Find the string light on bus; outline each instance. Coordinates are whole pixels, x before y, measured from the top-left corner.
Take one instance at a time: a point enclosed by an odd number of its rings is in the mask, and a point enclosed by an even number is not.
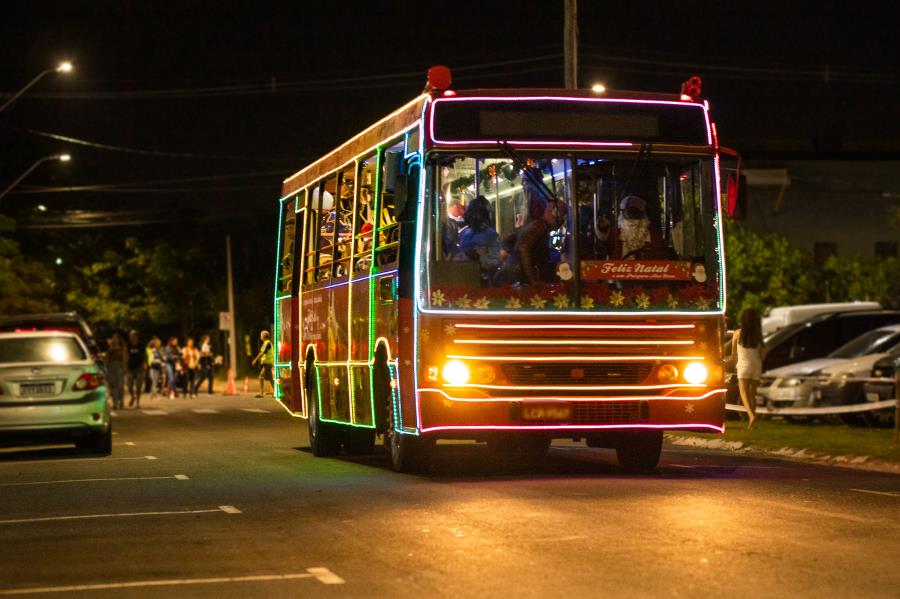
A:
[[[527,401],[533,401],[569,403],[581,401],[587,403],[622,402],[638,402],[643,401],[662,402],[669,401],[690,402],[704,400],[719,394],[725,393],[726,389],[722,388],[711,390],[701,395],[678,396],[666,395],[636,395],[593,397],[568,397],[562,398],[558,395],[536,396],[538,395],[490,397],[460,397],[451,395],[442,389],[432,388],[420,388],[417,393],[433,393],[438,394],[448,401],[458,402],[481,403],[501,402],[512,403]],[[545,390],[536,387],[536,391]]]

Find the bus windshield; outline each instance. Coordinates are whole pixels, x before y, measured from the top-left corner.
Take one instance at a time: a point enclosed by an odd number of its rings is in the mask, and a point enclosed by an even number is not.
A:
[[[509,147],[498,153],[438,155],[432,175],[427,218],[428,257],[422,299],[429,308],[461,310],[690,311],[720,310],[719,257],[713,162],[708,156],[652,155],[648,148],[635,155],[566,155],[522,154]]]

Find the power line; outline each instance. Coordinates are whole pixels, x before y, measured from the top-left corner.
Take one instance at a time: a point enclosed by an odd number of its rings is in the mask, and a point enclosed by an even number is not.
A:
[[[150,185],[164,185],[176,183],[211,181],[269,176],[276,176],[283,177],[293,172],[289,170],[277,170],[260,172],[194,177],[128,182],[122,183],[89,185],[62,187],[52,187],[46,188],[31,186],[11,192],[22,194],[97,191],[120,188],[132,188]]]
[[[7,129],[65,142],[98,149],[143,155],[167,157],[190,158],[225,160],[240,160],[273,162],[277,160],[273,158],[205,154],[186,152],[175,152],[127,147],[101,143],[34,129],[5,126]]]

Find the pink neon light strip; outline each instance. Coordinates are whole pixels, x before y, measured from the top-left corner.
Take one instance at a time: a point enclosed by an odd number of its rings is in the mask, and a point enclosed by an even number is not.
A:
[[[588,329],[592,330],[597,329],[621,329],[625,330],[632,329],[657,330],[680,329],[695,329],[695,324],[670,324],[660,325],[638,324],[631,325],[609,324],[511,324],[505,325],[483,324],[474,324],[458,323],[453,326],[459,328],[484,329]]]
[[[694,389],[704,389],[708,387],[703,384],[691,384],[687,383],[681,384],[639,385],[537,385],[530,386],[512,385],[497,385],[468,383],[459,385],[444,385],[447,387],[469,389],[519,390],[599,390],[603,391],[644,390],[679,389],[685,388]]]
[[[520,96],[506,97],[484,96],[440,98],[432,102],[432,108],[429,117],[429,134],[433,143],[451,145],[482,144],[503,141],[518,145],[537,145],[560,146],[631,147],[636,144],[629,142],[576,142],[560,140],[548,141],[520,140],[471,140],[449,141],[438,140],[434,135],[434,119],[435,109],[440,102],[466,102],[479,101],[502,102],[543,101],[594,103],[671,105],[680,107],[695,106],[699,109],[703,110],[707,133],[707,144],[712,144],[708,112],[705,106],[692,103],[688,104],[677,101],[626,99],[600,98],[580,98],[553,96]]]
[[[706,423],[686,423],[684,424],[646,424],[624,425],[534,425],[530,426],[524,425],[495,425],[441,426],[422,428],[421,433],[437,431],[497,430],[533,431],[538,430],[601,430],[605,429],[618,430],[658,430],[681,429],[707,429],[724,434],[724,427]]]
[[[542,362],[572,361],[579,362],[602,362],[641,361],[674,360],[704,360],[699,356],[645,356],[641,355],[623,356],[570,356],[566,355],[546,356],[485,356],[455,355],[449,354],[445,357],[452,359],[487,361],[519,361]]]
[[[654,339],[636,340],[603,340],[570,338],[570,340],[524,339],[468,339],[454,340],[455,344],[509,345],[520,345],[524,344],[529,345],[693,345],[695,341],[689,340],[658,340]]]
[[[724,388],[713,390],[699,396],[636,396],[614,397],[570,397],[562,398],[558,396],[550,397],[530,396],[526,397],[501,397],[479,398],[462,398],[451,396],[442,390],[434,388],[420,388],[417,392],[433,392],[443,395],[447,400],[460,402],[477,403],[504,402],[510,403],[515,402],[544,401],[567,403],[581,401],[595,403],[618,401],[662,401],[666,400],[681,401],[699,401],[724,392]]]

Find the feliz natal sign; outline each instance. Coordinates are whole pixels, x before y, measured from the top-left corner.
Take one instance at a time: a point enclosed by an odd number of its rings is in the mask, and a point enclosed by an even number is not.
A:
[[[691,263],[687,261],[657,261],[635,260],[582,260],[581,265],[581,277],[585,280],[692,280]]]

